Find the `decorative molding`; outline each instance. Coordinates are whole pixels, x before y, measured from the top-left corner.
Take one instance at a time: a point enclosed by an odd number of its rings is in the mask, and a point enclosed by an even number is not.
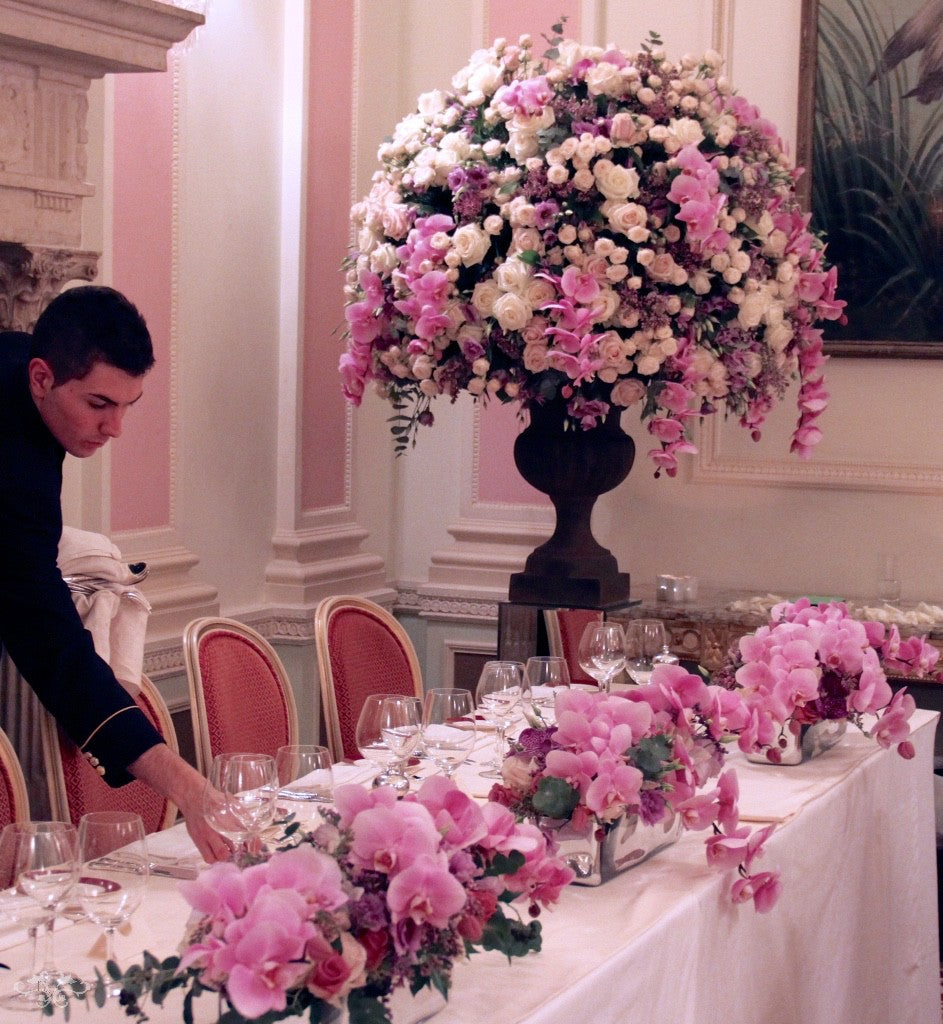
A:
[[[692,465],[691,481],[701,483],[740,483],[752,486],[797,487],[934,495],[943,494],[943,466],[899,463],[895,461],[873,462],[830,461],[819,458],[804,463],[794,457],[751,459],[724,454],[721,434],[722,422],[714,419],[702,424],[698,441],[699,453]]]
[[[65,282],[76,279],[91,281],[96,277],[99,253],[34,246],[30,247],[12,242],[0,242],[0,328],[29,332],[45,307],[59,292]]]
[[[394,611],[417,614],[421,617],[440,620],[474,622],[491,624],[497,622],[498,610],[498,600],[464,597],[432,593],[424,588],[399,587],[394,605]]]
[[[114,72],[162,71],[166,69],[167,52],[175,44],[184,40],[194,28],[205,23],[203,15],[174,5],[153,0],[0,0],[0,58],[50,66],[90,79]]]
[[[712,48],[722,55],[725,60],[724,74],[733,81],[733,49],[735,10],[735,0],[713,0],[711,43]]]

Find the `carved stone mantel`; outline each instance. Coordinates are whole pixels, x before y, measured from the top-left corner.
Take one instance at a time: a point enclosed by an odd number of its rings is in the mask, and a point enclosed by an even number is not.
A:
[[[44,306],[69,279],[92,280],[97,272],[97,253],[82,250],[82,200],[95,192],[86,179],[88,89],[92,80],[108,73],[166,70],[168,50],[204,21],[203,15],[155,0],[0,0],[0,328],[29,329]]]

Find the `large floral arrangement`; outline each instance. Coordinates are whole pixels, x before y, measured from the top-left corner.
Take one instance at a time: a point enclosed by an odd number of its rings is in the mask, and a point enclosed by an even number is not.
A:
[[[929,645],[917,638],[902,651],[899,633],[894,629],[886,637],[884,624],[853,619],[845,604],[837,601],[814,606],[806,597],[794,602],[784,602],[773,607],[770,623],[739,639],[730,661],[715,678],[724,685],[736,687],[750,710],[750,721],[738,738],[743,751],[765,750],[768,760],[777,761],[787,723],[810,725],[824,721],[847,720],[864,730],[864,715],[876,716],[866,730],[886,749],[895,744],[902,757],[913,757],[909,721],[916,704],[904,688],[893,693],[881,661],[892,664],[936,662]]]
[[[453,962],[476,948],[501,950],[511,958],[540,948],[539,908],[553,904],[574,875],[549,853],[545,838],[534,825],[516,822],[509,809],[496,804],[479,805],[441,776],[426,780],[416,794],[398,800],[392,789],[341,785],[335,792],[335,809],[323,811],[324,823],[308,834],[289,827],[284,847],[248,867],[228,862],[214,865],[180,889],[194,911],[179,955],[160,962],[145,954],[145,963],[121,974],[115,965],[108,966],[125,987],[122,1001],[145,1020],[139,1001],[149,992],[158,1004],[171,988],[186,988],[185,1013],[192,1013],[192,1000],[205,991],[221,992],[231,1008],[222,1019],[227,1024],[251,1020],[273,1021],[305,1014],[313,1021],[346,1004],[352,1024],[389,1022],[388,999],[393,991],[404,987],[415,993],[429,985],[447,996]],[[529,920],[504,913],[504,906],[525,904]]]
[[[770,410],[797,377],[799,417],[791,448],[805,458],[822,434],[814,422],[826,406],[819,320],[841,317],[834,273],[795,198],[796,177],[773,125],[729,86],[717,53],[669,61],[655,39],[636,53],[586,46],[555,36],[541,59],[526,36],[514,44],[499,39],[454,76],[451,90],[427,92],[379,150],[380,165],[368,195],[351,210],[357,247],[350,257],[347,284],[348,347],[340,362],[345,395],[358,405],[369,381],[394,404],[393,430],[400,451],[415,437],[417,424],[432,424],[431,399],[460,392],[530,405],[561,398],[571,425],[592,428],[611,411],[636,406],[660,446],[650,453],[658,467],[674,474],[679,453],[696,451],[685,431],[689,419],[722,410],[735,413],[756,438]]]
[[[752,862],[760,855],[773,826],[753,832],[739,824],[737,779],[734,770],[723,771],[726,745],[748,720],[747,710],[738,693],[707,682],[678,666],[658,666],[648,684],[619,695],[577,690],[562,691],[555,700],[555,725],[526,729],[512,742],[502,767],[502,781],[491,789],[489,800],[507,805],[518,817],[539,821],[551,834],[564,822],[570,831],[592,829],[601,837],[624,816],[636,813],[644,824],[654,825],[676,814],[686,829],[712,831],[706,841],[708,862],[718,867],[740,869],[730,893],[736,902],[753,899],[758,911],[769,911],[779,896],[779,875],[774,871],[751,873]],[[712,777],[718,780],[714,790],[702,792],[702,788]]]

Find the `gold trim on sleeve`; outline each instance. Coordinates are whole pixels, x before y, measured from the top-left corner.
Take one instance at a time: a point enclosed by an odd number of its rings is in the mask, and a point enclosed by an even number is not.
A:
[[[90,744],[95,735],[107,724],[117,716],[127,711],[138,710],[138,704],[133,704],[124,707],[114,712],[101,722],[99,723],[81,746],[80,749],[84,751],[86,747]]]

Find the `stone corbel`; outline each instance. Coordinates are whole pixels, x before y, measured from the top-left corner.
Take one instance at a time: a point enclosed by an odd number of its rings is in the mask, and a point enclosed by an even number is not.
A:
[[[0,241],[0,329],[30,332],[41,312],[66,282],[73,280],[93,281],[97,273],[99,253],[37,246],[28,247],[19,243]]]

